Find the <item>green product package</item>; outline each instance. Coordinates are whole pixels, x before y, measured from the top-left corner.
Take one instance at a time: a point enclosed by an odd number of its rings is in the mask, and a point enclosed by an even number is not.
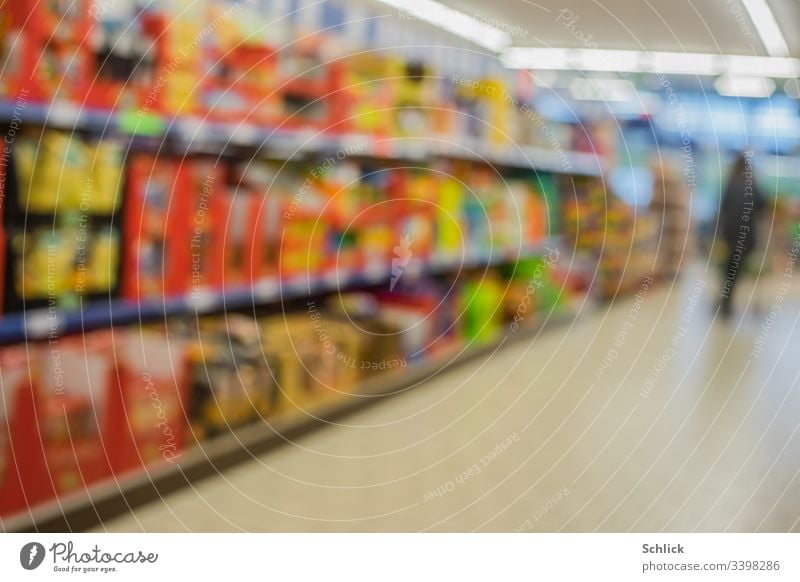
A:
[[[486,343],[496,340],[499,334],[502,314],[500,307],[503,297],[503,287],[495,278],[487,278],[486,279],[471,281],[465,284],[462,290],[461,297],[462,328],[464,339],[469,342]]]
[[[537,299],[536,305],[543,310],[548,312],[559,307],[564,303],[560,287],[553,279],[551,275],[551,268],[544,256],[533,256],[519,259],[514,266],[510,267],[506,276],[517,281],[531,283]]]

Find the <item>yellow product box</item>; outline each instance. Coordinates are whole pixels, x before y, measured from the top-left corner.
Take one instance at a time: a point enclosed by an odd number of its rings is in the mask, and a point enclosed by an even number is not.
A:
[[[437,238],[436,242],[437,252],[446,256],[457,255],[461,253],[466,239],[466,233],[463,228],[461,215],[464,202],[463,197],[463,189],[459,181],[453,178],[448,178],[442,182],[439,192],[437,207]]]
[[[118,209],[119,195],[121,188],[124,159],[123,147],[118,143],[111,141],[100,141],[90,151],[91,185],[83,195],[80,206],[81,210],[98,215],[111,215]]]
[[[21,140],[15,151],[20,188],[20,203],[25,210],[36,213],[51,213],[57,210],[78,209],[85,194],[92,186],[89,170],[89,154],[87,146],[77,138],[61,132],[51,131],[46,133],[40,142],[31,139]]]
[[[275,367],[273,374],[277,383],[281,410],[300,408],[314,399],[319,392],[319,384],[315,372],[321,353],[320,347],[310,334],[310,321],[302,323],[301,318],[308,315],[282,317],[278,316],[265,319],[262,323],[264,349],[274,356]]]

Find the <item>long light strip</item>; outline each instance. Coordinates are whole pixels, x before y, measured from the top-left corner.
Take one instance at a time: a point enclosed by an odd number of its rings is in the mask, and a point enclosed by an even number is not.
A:
[[[759,77],[739,77],[721,76],[716,80],[714,85],[717,92],[721,95],[726,96],[763,98],[771,96],[775,90],[776,86],[773,80],[769,78]]]
[[[786,57],[790,54],[787,44],[779,26],[766,0],[742,0],[745,7],[758,32],[759,35],[769,55],[773,57]]]
[[[433,0],[379,0],[383,3],[397,9],[402,14],[424,21],[494,52],[501,52],[512,44],[512,40],[509,34],[467,14],[451,8]]]
[[[505,51],[502,56],[503,63],[510,68],[550,70],[572,70],[668,74],[683,74],[715,76],[720,75],[790,78],[800,76],[800,59],[793,58],[734,55],[720,55],[700,53],[656,52],[586,49],[515,47]]]
[[[578,77],[571,80],[569,91],[572,98],[583,101],[587,100],[592,101],[597,100],[605,102],[621,102],[632,101],[637,95],[636,89],[634,85],[631,81],[622,79],[591,79]]]

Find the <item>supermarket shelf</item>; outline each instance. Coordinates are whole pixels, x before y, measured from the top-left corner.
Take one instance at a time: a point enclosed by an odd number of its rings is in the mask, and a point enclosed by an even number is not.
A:
[[[67,102],[56,102],[46,105],[36,103],[0,101],[0,119],[7,122],[16,119],[20,124],[45,125],[63,129],[84,130],[112,135],[154,137],[180,144],[189,151],[205,151],[219,153],[233,147],[259,148],[264,154],[283,159],[306,154],[338,155],[387,159],[424,161],[433,158],[480,161],[502,166],[566,174],[598,176],[603,174],[607,163],[603,157],[592,153],[512,145],[487,147],[483,140],[444,136],[427,138],[413,137],[393,137],[379,138],[371,135],[350,133],[340,134],[303,129],[291,130],[267,127],[246,123],[221,123],[195,116],[168,117],[134,111],[116,112],[81,107]]]
[[[279,415],[265,421],[259,421],[211,439],[185,451],[174,464],[164,464],[131,474],[119,476],[93,486],[86,491],[48,502],[31,510],[0,520],[0,529],[9,532],[51,532],[82,531],[96,526],[135,507],[160,498],[191,483],[252,458],[378,401],[416,387],[439,374],[475,359],[492,354],[504,345],[531,339],[545,326],[562,325],[573,321],[578,314],[554,316],[521,328],[515,333],[509,330],[503,338],[494,343],[455,349],[434,361],[425,361],[369,379],[351,396],[321,403],[301,416],[297,413]]]
[[[0,101],[0,119],[7,122],[17,121],[20,126],[31,125],[46,125],[62,129],[79,129],[99,131],[112,131],[118,128],[119,122],[119,115],[112,111],[95,109],[86,107],[82,108],[73,103],[60,101],[46,105],[33,103],[20,99],[16,101]]]
[[[167,317],[183,314],[208,314],[228,309],[233,310],[255,305],[263,305],[310,296],[380,284],[391,279],[391,269],[384,265],[357,272],[333,271],[318,277],[296,277],[292,279],[265,279],[251,287],[236,288],[219,291],[204,290],[182,297],[139,303],[123,299],[113,299],[102,303],[94,302],[77,309],[68,310],[50,307],[9,314],[0,317],[0,345],[48,339],[95,329],[141,322],[162,320]],[[495,253],[491,255],[475,255],[463,258],[432,261],[422,264],[412,262],[404,270],[404,277],[412,278],[447,273],[455,270],[496,266],[541,252],[545,246],[558,245],[558,239],[554,237],[544,240],[538,245],[523,249],[518,253]]]

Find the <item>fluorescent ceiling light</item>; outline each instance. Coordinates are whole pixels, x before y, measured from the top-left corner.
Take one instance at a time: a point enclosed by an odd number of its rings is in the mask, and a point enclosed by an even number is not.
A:
[[[391,6],[402,13],[426,22],[494,52],[500,52],[512,44],[512,40],[509,34],[458,10],[453,9],[434,0],[379,0],[385,4]]]
[[[719,55],[696,53],[668,52],[656,52],[654,53],[649,53],[649,68],[657,73],[668,74],[709,75],[717,74],[722,68]]]
[[[636,90],[632,82],[627,80],[616,79],[575,78],[570,82],[569,91],[572,98],[578,100],[585,100],[611,102],[624,102],[631,101],[636,95]]]
[[[775,89],[775,84],[772,79],[763,77],[741,77],[721,76],[714,83],[715,88],[720,95],[736,97],[767,97],[771,96]]]
[[[632,51],[618,50],[605,50],[601,51],[593,50],[582,50],[575,56],[580,58],[581,65],[585,70],[600,71],[608,71],[615,67],[619,70],[632,72],[637,70],[640,65],[639,61],[640,55]]]
[[[724,57],[726,61],[726,70],[730,75],[749,76],[776,77],[786,78],[797,77],[800,73],[800,60],[791,58],[765,57],[736,55]]]
[[[766,0],[742,0],[745,7],[758,32],[759,35],[769,55],[775,57],[785,57],[789,55],[789,50],[780,28]]]
[[[568,49],[554,48],[510,48],[503,53],[501,57],[504,64],[509,68],[544,70],[568,70],[577,69],[579,64],[578,62],[569,58],[570,53],[579,53],[580,51]]]
[[[543,70],[571,70],[580,68],[579,50],[556,48],[525,48],[513,47],[506,50],[501,56],[501,61],[508,68]]]
[[[502,59],[506,67],[539,70],[570,70],[668,74],[721,75],[790,78],[800,75],[800,59],[758,56],[722,55],[699,53],[657,52],[585,49],[514,47],[503,52]]]

